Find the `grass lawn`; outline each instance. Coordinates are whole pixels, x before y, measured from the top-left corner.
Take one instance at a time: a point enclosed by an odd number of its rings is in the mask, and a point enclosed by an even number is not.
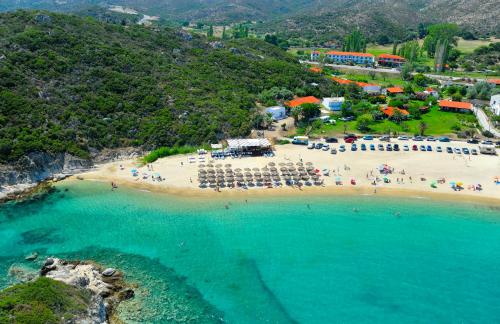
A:
[[[427,114],[422,115],[421,120],[409,120],[401,124],[397,124],[389,120],[378,121],[371,125],[371,130],[366,133],[377,134],[386,134],[392,132],[403,133],[413,135],[419,133],[419,126],[422,121],[428,125],[424,135],[454,135],[453,127],[456,125],[461,125],[462,129],[467,129],[466,123],[474,123],[475,119],[474,115],[440,111],[437,107],[433,107]],[[345,133],[361,133],[356,129],[357,121],[343,122],[338,120],[335,125],[322,125],[321,128],[315,130],[309,135],[318,136],[332,136]],[[298,128],[298,134],[303,135],[305,131],[303,128]],[[407,127],[407,131],[403,131],[404,127]]]
[[[474,49],[475,49],[481,46],[486,46],[494,42],[500,42],[500,39],[496,38],[489,39],[485,40],[465,40],[461,38],[460,38],[458,42],[457,49],[464,53],[472,53]]]

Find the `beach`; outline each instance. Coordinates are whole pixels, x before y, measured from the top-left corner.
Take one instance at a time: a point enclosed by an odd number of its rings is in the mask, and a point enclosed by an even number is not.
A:
[[[328,151],[312,149],[297,145],[280,145],[275,147],[275,157],[261,157],[227,158],[223,160],[212,160],[208,153],[204,159],[195,154],[174,156],[160,159],[148,166],[141,166],[137,160],[118,161],[101,165],[94,170],[80,175],[79,179],[109,182],[114,182],[118,187],[124,185],[154,191],[159,191],[186,196],[212,197],[216,195],[229,196],[287,195],[304,193],[325,194],[350,194],[418,196],[473,200],[485,200],[498,201],[500,196],[500,186],[495,183],[494,179],[500,176],[500,160],[498,156],[453,154],[436,152],[435,147],[449,145],[423,143],[434,147],[432,152],[412,151],[360,151],[350,151],[350,145],[346,145],[347,151],[333,154]],[[199,170],[210,164],[221,169],[228,165],[234,170],[262,169],[274,164],[278,169],[280,165],[305,165],[312,164],[320,176],[321,185],[284,186],[269,188],[265,186],[258,186],[247,188],[201,188],[198,179]],[[392,173],[382,175],[379,169],[384,164]],[[461,184],[462,190],[452,189],[452,183]],[[400,141],[400,145],[411,145],[420,143]],[[471,147],[473,146],[453,143],[452,147]],[[371,143],[378,145],[378,141],[364,141],[368,147]],[[330,171],[328,176],[323,176],[324,170]],[[163,180],[153,180],[153,175]],[[340,143],[329,146],[338,148]],[[479,184],[483,190],[475,190]],[[131,175],[135,168],[136,176]],[[430,186],[435,183],[435,188]]]

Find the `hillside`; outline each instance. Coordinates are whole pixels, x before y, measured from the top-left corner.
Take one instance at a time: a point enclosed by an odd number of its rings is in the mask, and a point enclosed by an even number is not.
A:
[[[213,48],[204,38],[167,28],[155,30],[139,26],[127,27],[99,22],[92,19],[55,13],[19,11],[0,15],[0,161],[12,161],[32,151],[67,152],[83,157],[101,149],[131,146],[153,147],[205,143],[231,136],[244,136],[250,132],[256,111],[255,102],[259,93],[274,86],[284,87],[304,94],[329,95],[332,91],[333,83],[305,70],[295,59],[276,47],[262,41],[249,39],[229,41],[220,48]],[[313,82],[319,83],[319,87],[309,86]]]
[[[410,29],[415,30],[418,23],[453,22],[478,34],[500,34],[500,7],[495,0],[423,0],[413,1],[407,0],[397,1],[375,0],[337,0],[333,1],[311,0],[194,0],[79,0],[65,1],[43,0],[3,0],[0,4],[0,11],[11,10],[18,8],[31,8],[70,12],[84,12],[87,7],[98,5],[105,8],[111,5],[120,5],[132,8],[141,13],[158,16],[171,21],[197,21],[223,23],[239,22],[248,20],[265,22],[264,26],[259,27],[259,31],[270,32],[279,31],[287,34],[315,39],[322,39],[342,35],[357,27],[374,38],[381,34],[396,37]]]

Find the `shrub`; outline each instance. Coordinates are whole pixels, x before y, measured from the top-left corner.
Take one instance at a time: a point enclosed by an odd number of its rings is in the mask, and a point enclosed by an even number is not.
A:
[[[198,148],[191,146],[176,146],[172,147],[162,147],[152,151],[147,155],[143,158],[143,162],[147,163],[151,163],[159,159],[159,158],[176,155],[181,154],[187,154],[195,152]]]

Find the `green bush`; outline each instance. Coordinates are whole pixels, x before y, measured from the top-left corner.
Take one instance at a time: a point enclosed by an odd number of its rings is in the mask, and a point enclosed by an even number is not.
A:
[[[165,157],[182,154],[187,154],[195,152],[197,149],[197,147],[189,146],[176,146],[172,147],[162,147],[154,150],[144,157],[143,160],[146,163],[151,163],[159,159],[160,158]]]
[[[26,323],[35,324],[60,323],[63,316],[66,321],[76,316],[86,313],[91,297],[88,292],[45,277],[40,277],[36,281],[15,285],[0,292],[0,323]]]

